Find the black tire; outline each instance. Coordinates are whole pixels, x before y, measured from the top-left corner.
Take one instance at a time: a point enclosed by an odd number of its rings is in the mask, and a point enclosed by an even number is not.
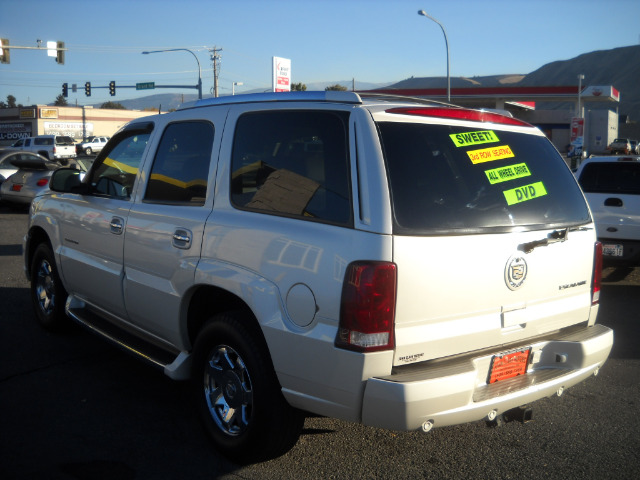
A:
[[[85,155],[87,156],[91,156],[93,152],[91,148],[92,147],[87,147],[84,151]]]
[[[233,312],[214,316],[199,333],[194,349],[191,384],[199,412],[205,427],[217,450],[236,463],[247,464],[274,458],[288,452],[298,440],[304,421],[304,414],[287,403],[282,394],[263,337],[252,324],[255,320],[248,314]]]
[[[46,329],[52,331],[58,331],[67,327],[71,323],[65,312],[65,305],[67,294],[59,277],[53,254],[48,244],[42,243],[36,248],[31,265],[31,280],[30,293],[35,314],[40,324]]]

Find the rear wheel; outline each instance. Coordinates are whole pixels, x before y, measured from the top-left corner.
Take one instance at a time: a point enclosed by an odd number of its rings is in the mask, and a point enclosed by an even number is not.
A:
[[[250,323],[254,321],[251,316],[241,313],[228,313],[214,316],[199,335],[194,348],[192,386],[198,409],[207,431],[217,449],[236,463],[244,464],[273,458],[285,453],[295,445],[303,425],[304,415],[298,410],[291,407],[283,397],[263,338]]]
[[[60,280],[51,248],[46,243],[42,243],[35,250],[31,266],[31,281],[30,292],[34,311],[39,322],[43,327],[49,330],[60,330],[70,323],[64,311],[67,294]]]
[[[93,152],[91,147],[87,147],[84,152],[86,153],[84,154],[88,156],[92,155]]]

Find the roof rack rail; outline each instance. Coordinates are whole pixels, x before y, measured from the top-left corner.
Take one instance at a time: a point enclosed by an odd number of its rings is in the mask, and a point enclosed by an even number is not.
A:
[[[361,96],[354,92],[344,91],[296,91],[294,92],[273,92],[249,94],[243,94],[213,98],[202,99],[182,104],[177,110],[216,105],[235,104],[254,102],[293,101],[306,101],[329,102],[356,104],[362,104]]]
[[[407,101],[419,103],[424,104],[432,104],[450,107],[463,108],[459,106],[451,103],[435,100],[418,97],[388,93],[374,92],[370,92],[362,91],[358,93],[361,98],[368,98],[380,100],[397,101]]]

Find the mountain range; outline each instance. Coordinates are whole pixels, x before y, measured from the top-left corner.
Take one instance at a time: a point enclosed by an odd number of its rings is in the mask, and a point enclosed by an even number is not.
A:
[[[586,53],[571,59],[551,62],[528,74],[509,74],[469,77],[451,77],[451,88],[510,86],[572,86],[578,84],[578,75],[582,74],[586,77],[582,82],[583,86],[594,85],[613,85],[620,93],[619,113],[628,117],[634,121],[640,120],[640,45],[636,45]],[[119,101],[126,109],[160,108],[164,111],[177,108],[180,104],[198,98],[193,94],[156,94],[135,99]],[[434,88],[446,88],[446,77],[412,77],[395,83],[387,84],[378,84],[355,81],[355,87],[357,91],[385,88],[393,89]],[[340,84],[351,90],[353,81],[341,81],[306,83],[308,90],[323,90],[330,85]],[[556,108],[552,103],[544,108]],[[242,93],[255,93],[261,90]]]

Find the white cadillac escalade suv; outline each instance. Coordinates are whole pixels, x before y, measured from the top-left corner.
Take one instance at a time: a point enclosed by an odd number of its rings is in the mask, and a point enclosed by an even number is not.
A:
[[[85,175],[75,169],[58,169],[51,181],[51,191],[33,201],[23,252],[36,316],[45,328],[57,329],[71,318],[160,366],[172,379],[189,379],[204,424],[216,447],[238,463],[252,462],[280,455],[296,444],[306,411],[393,430],[422,430],[485,419],[493,420],[511,410],[557,393],[597,373],[612,349],[613,331],[597,323],[602,252],[585,198],[563,159],[538,129],[507,116],[406,98],[359,95],[348,91],[245,95],[196,101],[172,113],[132,121],[113,137]]]

